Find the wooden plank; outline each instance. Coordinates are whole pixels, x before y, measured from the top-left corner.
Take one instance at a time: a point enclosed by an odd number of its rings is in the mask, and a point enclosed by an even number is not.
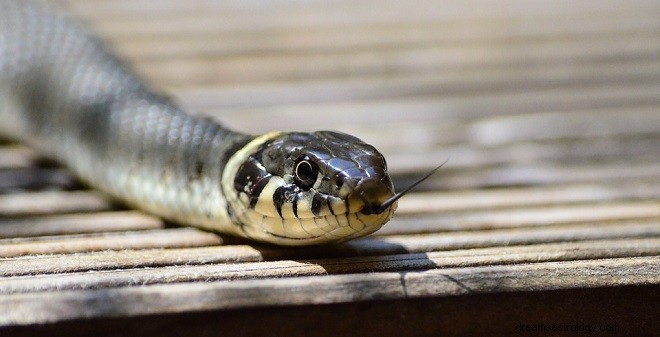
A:
[[[517,245],[574,241],[632,238],[657,237],[660,233],[660,228],[658,219],[646,220],[599,223],[596,227],[592,223],[551,226],[547,227],[530,227],[499,229],[485,231],[434,233],[428,233],[413,235],[391,235],[375,238],[354,240],[336,249],[335,254],[344,254],[344,256],[376,254],[414,252],[426,252],[444,250]],[[323,254],[323,249],[319,247],[317,253],[314,250],[305,253],[311,256],[315,254]]]
[[[302,260],[306,264],[290,264],[298,269],[315,264],[320,265],[328,273],[350,273],[370,271],[415,270],[432,268],[457,267],[498,264],[534,263],[548,261],[568,261],[572,260],[657,255],[660,248],[658,238],[643,238],[553,243],[542,243],[525,246],[514,246],[462,249],[421,253],[386,255],[390,252],[384,251],[379,255],[333,258],[333,250],[326,250],[324,259]],[[92,252],[81,254],[8,258],[0,261],[2,277],[42,274],[57,274],[132,268],[176,266],[191,266],[224,263],[238,263],[264,261],[276,255],[278,262],[288,258],[299,258],[302,254],[280,250],[276,254],[242,245],[227,246],[161,249],[133,251],[132,250]],[[243,264],[235,266],[236,270],[252,270],[253,265]],[[264,268],[281,268],[276,264],[266,264]],[[223,278],[223,274],[212,277]]]
[[[476,46],[434,46],[410,48],[399,50],[374,50],[300,54],[244,55],[226,57],[222,55],[200,55],[184,58],[169,58],[161,60],[134,60],[135,70],[160,87],[171,88],[193,85],[234,85],[255,82],[284,82],[304,80],[318,80],[322,81],[338,78],[360,79],[381,76],[385,73],[397,81],[396,75],[408,75],[410,82],[415,82],[415,74],[437,74],[443,81],[425,84],[436,88],[438,92],[469,90],[468,83],[483,90],[493,90],[495,83],[520,86],[541,86],[546,80],[551,85],[558,85],[557,74],[566,76],[573,81],[613,82],[617,75],[623,81],[644,76],[657,79],[657,60],[652,59],[660,50],[660,45],[655,37],[646,35],[635,38],[636,44],[627,43],[625,49],[616,54],[612,54],[612,49],[621,47],[623,41],[611,40],[601,41],[591,38],[569,44],[559,49],[552,43],[532,45],[528,42],[499,48],[483,43]],[[544,63],[545,67],[539,67],[538,62]]]
[[[540,141],[600,137],[629,137],[635,134],[644,134],[654,138],[660,138],[658,134],[660,127],[660,114],[652,109],[647,110],[642,108],[636,112],[633,110],[623,116],[612,111],[574,111],[569,115],[558,113],[545,113],[529,115],[507,116],[494,117],[480,121],[471,126],[471,132],[473,136],[471,140],[481,145],[496,146],[514,142],[527,141]],[[536,127],[543,124],[542,128]]]
[[[0,169],[17,168],[23,168],[32,166],[35,162],[37,156],[34,151],[23,146],[13,145],[0,145]]]
[[[539,166],[546,166],[550,169],[558,163],[567,162],[578,164],[591,164],[598,161],[614,163],[651,163],[660,154],[660,150],[656,145],[660,138],[654,135],[642,135],[636,136],[632,134],[626,139],[614,139],[607,136],[600,138],[571,139],[546,141],[523,140],[504,146],[487,147],[475,144],[450,145],[428,149],[424,157],[424,148],[409,147],[401,144],[392,148],[388,147],[383,147],[383,153],[390,154],[391,162],[410,160],[408,167],[415,163],[419,164],[427,162],[430,168],[436,167],[441,158],[449,159],[446,169],[455,169],[461,167],[475,169],[486,168],[495,166],[534,163]],[[429,162],[435,159],[435,165]]]
[[[612,221],[635,220],[644,220],[660,218],[660,201],[605,202],[578,204],[569,204],[553,206],[529,207],[522,209],[516,208],[492,210],[471,210],[467,212],[417,214],[413,217],[396,217],[374,235],[406,234],[474,230],[488,230],[498,228],[539,227],[567,224],[587,223],[591,224]]]
[[[614,93],[608,89],[600,90],[585,89],[582,93],[593,100],[589,108],[587,101],[583,101],[567,91],[558,93],[553,90],[542,92],[511,94],[493,94],[471,97],[469,101],[465,99],[424,97],[357,101],[340,103],[336,102],[305,104],[286,104],[270,108],[214,109],[204,112],[222,121],[233,128],[255,133],[261,133],[277,128],[292,130],[308,130],[317,129],[327,125],[334,129],[355,128],[359,132],[369,131],[368,126],[376,122],[386,128],[398,125],[411,129],[428,128],[438,128],[443,132],[452,132],[456,126],[458,132],[467,132],[472,125],[493,116],[508,116],[526,114],[534,115],[551,111],[558,114],[573,112],[580,114],[599,113],[610,115],[616,111],[643,114],[647,111],[654,109],[659,102],[652,100],[650,96],[624,92]],[[449,135],[450,142],[465,143],[470,141],[469,135]],[[249,123],[255,119],[264,120],[273,125],[268,126]],[[316,111],[314,119],[307,118],[309,111]],[[617,96],[609,98],[603,95],[602,90]],[[533,100],[537,101],[541,106],[531,106]],[[552,97],[568,101],[551,101]],[[372,129],[367,135],[378,131]],[[486,109],[487,104],[491,104],[491,109]],[[279,115],[285,118],[275,118]]]
[[[411,149],[407,152],[401,151],[384,152],[387,156],[389,165],[393,174],[399,174],[412,171],[417,172],[429,171],[447,160],[442,173],[455,174],[471,173],[463,171],[455,172],[459,169],[469,169],[473,172],[481,170],[505,170],[512,168],[524,169],[528,166],[538,166],[539,172],[551,171],[547,179],[552,179],[552,171],[563,168],[559,167],[561,163],[570,162],[572,165],[565,165],[564,169],[577,171],[590,169],[597,160],[601,160],[616,151],[605,149],[599,151],[597,146],[606,147],[608,139],[590,141],[581,142],[577,141],[568,144],[560,144],[527,142],[504,147],[489,148],[471,145],[456,145],[430,149]],[[619,172],[622,177],[629,176],[635,176],[644,171],[644,166],[655,167],[654,159],[660,154],[660,149],[654,145],[660,137],[651,137],[635,144],[640,146],[639,152],[632,152],[621,151],[619,156],[614,156],[613,160],[601,166],[600,171],[606,171],[610,174],[616,174],[617,168],[637,164],[643,166],[629,173]],[[591,179],[588,177],[576,176],[571,182],[580,182],[580,179]],[[508,174],[509,179],[516,178],[516,174]],[[589,149],[594,149],[592,153]]]
[[[79,317],[110,317],[161,313],[275,305],[293,305],[356,302],[380,299],[408,298],[530,290],[538,291],[554,289],[591,288],[616,285],[641,285],[656,284],[660,282],[660,256],[631,258],[541,263],[529,265],[510,265],[439,269],[430,271],[401,273],[393,272],[358,274],[313,276],[281,279],[247,280],[239,282],[223,281],[185,284],[174,284],[82,291],[69,291],[8,295],[0,297],[0,306],[7,315],[0,316],[0,325],[18,325],[51,322]]]
[[[269,246],[252,245],[266,260],[287,259],[302,259],[316,257],[341,257],[387,255],[407,253],[420,253],[436,251],[516,245],[526,245],[559,242],[632,238],[656,237],[660,234],[657,220],[639,221],[602,222],[597,226],[588,224],[498,229],[487,231],[437,233],[421,235],[392,235],[355,240],[343,245],[323,247],[309,247],[303,250],[276,249]],[[6,240],[1,241],[0,250],[5,258],[12,257],[25,256],[26,247],[36,247],[42,250],[52,249],[41,254],[81,253],[107,250],[191,247],[202,247],[222,243],[218,237],[191,229],[184,228],[175,230],[134,232],[100,235],[59,236],[40,239]],[[237,257],[231,248],[226,248],[230,257]],[[219,254],[218,259],[227,259]],[[62,247],[56,247],[59,242]]]
[[[131,231],[153,229],[158,229],[164,226],[162,219],[156,218],[137,211],[116,211],[114,212],[101,212],[74,214],[56,215],[50,214],[42,216],[31,217],[27,217],[16,219],[0,219],[0,239],[5,238],[12,238],[36,236],[48,236],[70,234],[93,233],[124,231]]]
[[[344,111],[340,111],[334,119],[324,117],[329,128],[356,135],[368,142],[377,144],[382,151],[392,152],[433,150],[440,146],[447,147],[471,143],[475,146],[487,146],[491,149],[501,151],[505,144],[520,152],[521,145],[508,142],[488,144],[489,137],[478,136],[477,131],[491,127],[500,128],[510,128],[513,126],[502,123],[509,117],[516,119],[511,115],[502,115],[501,125],[496,126],[489,123],[490,118],[457,120],[448,120],[442,123],[424,124],[419,122],[407,121],[402,116],[400,121],[379,121],[379,128],[375,129],[367,123],[365,118],[352,123],[345,119],[338,119],[344,116]],[[590,157],[618,157],[623,159],[626,155],[638,157],[643,155],[642,151],[651,151],[655,148],[648,145],[658,140],[657,136],[645,126],[633,127],[625,134],[617,134],[617,127],[611,125],[618,123],[618,118],[606,118],[613,111],[619,112],[621,117],[627,114],[641,116],[647,112],[652,113],[654,107],[646,106],[636,107],[600,109],[587,111],[575,110],[572,114],[588,118],[600,118],[601,128],[597,131],[585,130],[585,134],[576,132],[572,134],[570,129],[562,132],[539,131],[539,135],[529,138],[517,137],[511,141],[525,142],[523,150],[530,148],[529,152],[551,152],[555,152],[558,158],[560,154],[564,157],[588,158],[587,149],[595,153]],[[286,127],[301,130],[311,131],[319,127],[319,121],[305,121],[303,117],[293,124]],[[394,139],[384,136],[398,132],[402,138]],[[648,125],[654,125],[653,119],[640,118]],[[248,122],[237,117],[230,120],[242,124]],[[566,113],[554,113],[549,115],[566,117]],[[264,119],[270,121],[271,115],[263,114]],[[530,116],[529,121],[541,121],[543,116],[536,120]],[[542,112],[538,115],[547,115]],[[267,129],[268,125],[261,128]],[[574,145],[575,149],[569,147]]]
[[[286,27],[306,28],[311,27],[337,27],[371,23],[394,22],[423,22],[432,21],[453,22],[458,18],[468,21],[533,17],[556,17],[560,22],[563,17],[608,14],[615,18],[631,11],[638,15],[649,14],[658,11],[657,4],[652,1],[638,1],[622,6],[620,1],[583,1],[578,4],[570,2],[553,2],[552,6],[540,1],[534,1],[524,5],[519,1],[506,1],[496,4],[486,1],[468,4],[460,1],[445,1],[441,7],[432,1],[417,1],[413,4],[404,4],[394,1],[361,2],[339,1],[328,3],[305,4],[283,1],[269,3],[261,1],[245,5],[247,1],[240,1],[240,6],[235,2],[191,2],[184,5],[177,2],[170,2],[154,6],[141,1],[123,5],[112,2],[105,3],[73,1],[65,1],[73,11],[111,28],[129,34],[137,30],[149,34],[166,29],[173,32],[179,31],[191,35],[210,29],[239,29],[268,30]],[[372,10],[377,6],[379,11]]]
[[[529,187],[515,188],[511,187],[485,190],[438,191],[419,193],[412,193],[399,201],[398,214],[410,216],[432,213],[463,212],[507,208],[518,208],[524,211],[526,207],[548,205],[574,205],[599,202],[633,200],[656,200],[660,198],[660,184],[651,182],[636,184],[621,184],[613,183],[589,184],[555,185],[544,187]]]
[[[148,230],[132,232],[126,232],[54,236],[50,237],[11,239],[0,239],[0,258],[44,254],[55,254],[110,250],[138,249],[207,246],[221,244],[223,239],[214,234],[208,233],[192,228],[178,228],[166,230]]]
[[[498,20],[484,18],[475,21],[427,22],[393,22],[332,27],[308,27],[301,29],[283,27],[278,29],[260,30],[253,26],[234,29],[214,29],[207,27],[195,26],[198,31],[193,35],[180,31],[173,31],[166,27],[154,27],[152,32],[147,34],[139,27],[129,33],[103,29],[103,25],[97,28],[99,35],[108,40],[120,54],[130,59],[141,60],[160,60],[168,58],[181,58],[198,56],[228,56],[287,53],[324,53],[368,50],[373,49],[386,50],[410,48],[433,45],[451,46],[481,43],[502,45],[513,42],[546,40],[550,39],[564,41],[568,39],[591,37],[595,38],[632,36],[657,31],[660,26],[652,16],[647,14],[626,12],[615,15],[592,16],[589,21],[580,16],[563,17],[561,25],[557,25],[555,17],[517,18]],[[523,30],[515,29],[515,25],[527,27]],[[613,24],[617,25],[616,29],[611,28]],[[537,22],[532,26],[531,21]]]
[[[659,85],[627,83],[627,85],[615,86],[581,85],[579,91],[572,88],[559,87],[530,90],[522,89],[516,92],[483,92],[473,95],[466,93],[460,96],[444,95],[432,87],[413,82],[409,82],[410,78],[397,80],[390,78],[391,82],[386,83],[381,79],[352,81],[348,80],[338,80],[318,82],[270,83],[247,86],[199,87],[188,86],[168,89],[178,99],[193,111],[205,111],[212,115],[236,109],[243,110],[268,107],[269,111],[275,111],[285,117],[287,110],[314,107],[322,107],[314,110],[316,114],[327,113],[332,103],[352,106],[357,103],[372,102],[379,100],[382,105],[402,100],[406,102],[426,101],[430,100],[445,107],[438,112],[440,118],[443,114],[457,115],[463,113],[473,114],[522,113],[545,111],[563,111],[579,109],[621,106],[658,104],[657,92]],[[373,119],[373,115],[366,115]]]
[[[105,211],[111,210],[113,206],[108,200],[100,196],[97,192],[87,191],[45,191],[43,192],[34,192],[0,195],[0,218],[17,217],[22,216],[46,214],[61,213]]]
[[[36,325],[3,327],[2,331],[13,336],[48,337],[55,335],[80,336],[115,336],[119,335],[142,336],[145,331],[152,332],[157,331],[162,336],[212,336],[220,331],[227,336],[305,336],[312,332],[316,336],[369,336],[377,332],[380,337],[417,336],[474,336],[489,331],[488,336],[503,337],[524,333],[527,322],[535,324],[554,324],[578,331],[577,317],[583,331],[586,324],[595,325],[594,335],[626,337],[652,336],[660,327],[655,316],[657,305],[653,300],[658,294],[658,287],[651,285],[608,288],[571,289],[535,292],[512,292],[443,297],[402,299],[381,301],[317,305],[287,306],[285,311],[279,306],[226,310],[195,311],[195,312],[71,320]]]
[[[370,256],[415,253],[422,253],[451,250],[551,243],[622,239],[654,238],[660,235],[657,219],[631,221],[617,221],[594,224],[590,223],[561,225],[541,227],[531,227],[496,229],[485,231],[475,231],[419,234],[407,235],[392,235],[357,239],[341,245],[310,247],[303,249],[278,249],[271,246],[251,244],[253,248],[257,249],[265,260],[292,259],[302,260],[314,258]]]
[[[115,270],[111,272],[101,271],[88,263],[87,267],[88,271],[60,274],[65,270],[58,270],[59,265],[50,267],[59,274],[51,275],[8,277],[0,278],[0,294],[7,294],[29,292],[95,289],[182,282],[209,282],[223,280],[261,279],[335,274],[430,270],[437,268],[451,268],[471,266],[492,266],[502,264],[538,263],[552,261],[577,261],[587,259],[593,259],[648,256],[660,255],[660,237],[652,240],[626,240],[599,242],[587,242],[553,245],[544,245],[528,247],[506,247],[490,251],[486,249],[455,252],[440,252],[412,255],[382,256],[363,258],[347,258],[332,260],[291,261],[283,260],[269,262],[205,264],[200,266],[155,266],[148,268]],[[132,267],[144,267],[146,263],[136,263]],[[6,262],[0,261],[0,265],[5,269]]]
[[[452,171],[448,166],[440,177],[433,177],[425,182],[425,187],[432,189],[463,189],[472,188],[543,185],[582,184],[597,183],[603,181],[614,181],[633,184],[655,183],[658,177],[657,173],[660,169],[660,164],[642,161],[642,162],[613,163],[607,162],[602,164],[590,163],[571,164],[565,163],[511,163],[483,169],[470,170],[460,165],[456,164],[458,170]],[[418,172],[428,172],[447,158],[429,154],[427,158],[410,163],[410,156],[401,155],[388,161],[389,165],[397,168],[397,174],[415,174],[414,179],[422,175]]]
[[[164,247],[151,249],[145,248],[136,249],[96,251],[83,253],[63,254],[48,256],[25,256],[0,259],[0,276],[13,276],[61,273],[123,269],[146,267],[180,266],[205,265],[210,264],[247,262],[262,261],[263,257],[259,250],[247,245],[233,245],[229,246],[219,246],[184,248],[168,248]]]

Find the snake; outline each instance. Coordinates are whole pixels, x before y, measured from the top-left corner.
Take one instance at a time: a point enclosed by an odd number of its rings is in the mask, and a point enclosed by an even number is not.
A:
[[[401,193],[396,194],[384,157],[376,148],[353,136],[335,131],[298,132],[294,131],[276,131],[253,135],[231,130],[209,116],[184,111],[170,96],[154,91],[83,24],[55,5],[42,1],[0,0],[0,132],[4,137],[24,143],[65,166],[84,183],[129,206],[173,222],[270,244],[292,246],[338,243],[370,234],[381,228],[394,215]]]

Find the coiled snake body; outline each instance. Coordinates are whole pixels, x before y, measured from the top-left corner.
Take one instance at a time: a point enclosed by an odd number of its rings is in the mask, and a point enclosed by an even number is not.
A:
[[[374,232],[390,219],[396,207],[393,187],[383,156],[373,147],[352,136],[336,132],[276,132],[253,136],[232,131],[207,118],[187,114],[167,98],[153,92],[79,25],[41,1],[0,0],[0,134],[25,142],[66,165],[85,182],[132,206],[177,222],[266,242],[285,245],[303,245],[344,241]]]

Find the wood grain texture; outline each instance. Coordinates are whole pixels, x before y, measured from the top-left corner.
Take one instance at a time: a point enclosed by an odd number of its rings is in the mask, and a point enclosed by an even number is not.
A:
[[[660,283],[660,30],[660,7],[655,0],[561,1],[425,1],[230,1],[56,0],[83,21],[154,87],[166,92],[192,112],[210,115],[228,126],[254,134],[274,130],[339,130],[355,134],[383,150],[397,189],[407,186],[424,172],[449,158],[442,170],[401,201],[396,217],[376,234],[340,245],[291,249],[256,244],[166,222],[117,203],[77,182],[69,172],[24,146],[0,141],[0,335],[86,336],[219,334],[283,335],[345,335],[349,332],[379,335],[516,335],[515,324],[549,324],[574,322],[621,325],[617,336],[652,336]]]
[[[239,282],[225,281],[124,288],[101,291],[70,291],[9,295],[0,298],[0,306],[13,308],[9,314],[4,316],[0,324],[23,324],[35,321],[36,316],[41,323],[77,317],[116,316],[163,312],[176,312],[184,310],[208,310],[220,307],[229,308],[272,305],[320,304],[365,301],[369,300],[433,296],[453,296],[489,292],[509,292],[525,290],[569,289],[574,288],[655,284],[660,283],[660,258],[655,257],[544,263],[529,265],[514,265],[445,269],[427,272],[378,273],[324,276],[312,276],[282,279],[250,280]]]
[[[30,292],[112,288],[168,283],[277,278],[335,274],[389,272],[396,271],[401,272],[487,265],[534,263],[553,261],[573,261],[577,260],[660,255],[660,239],[642,240],[614,240],[599,242],[584,242],[579,244],[545,244],[527,247],[513,247],[463,250],[414,254],[297,261],[285,260],[246,263],[260,255],[241,248],[215,249],[212,256],[207,249],[192,251],[188,260],[184,255],[190,251],[180,250],[158,254],[147,252],[140,256],[139,265],[134,261],[126,261],[126,254],[103,254],[94,259],[86,258],[84,266],[76,265],[76,260],[80,265],[82,258],[59,259],[54,258],[31,261],[32,265],[39,262],[39,278],[33,278],[34,266],[31,271],[25,260],[18,260],[13,265],[4,261],[0,266],[9,274],[14,270],[28,275],[15,277],[6,277],[0,280],[0,293],[5,294]],[[104,270],[118,269],[109,274]],[[101,263],[97,258],[109,258]],[[51,276],[45,276],[46,273],[55,273]]]

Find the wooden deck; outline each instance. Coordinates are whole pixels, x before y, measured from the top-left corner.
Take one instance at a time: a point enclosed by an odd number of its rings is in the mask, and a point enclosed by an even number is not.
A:
[[[0,335],[89,336],[375,335],[445,335],[540,336],[551,334],[530,331],[539,325],[569,329],[594,325],[594,336],[657,336],[660,296],[660,3],[656,1],[486,1],[229,1],[61,0],[74,15],[84,20],[156,87],[170,93],[191,110],[214,115],[231,127],[255,133],[273,129],[334,129],[352,133],[383,149],[398,188],[449,158],[445,167],[413,194],[403,199],[394,219],[373,236],[337,246],[295,249],[258,245],[177,225],[122,207],[83,187],[66,171],[19,144],[0,143]],[[571,330],[551,333],[558,337],[585,334]]]

